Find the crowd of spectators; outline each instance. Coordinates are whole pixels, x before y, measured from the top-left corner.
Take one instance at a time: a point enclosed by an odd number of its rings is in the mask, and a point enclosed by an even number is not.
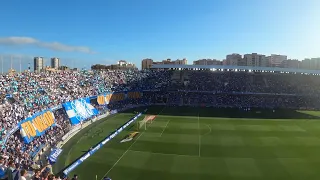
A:
[[[71,71],[34,73],[30,72],[0,75],[0,139],[1,143],[0,168],[8,177],[8,169],[12,172],[16,169],[21,169],[18,174],[42,167],[49,168],[44,164],[40,164],[34,161],[44,146],[54,147],[63,135],[67,133],[72,127],[65,112],[61,107],[54,111],[56,126],[50,127],[42,136],[36,137],[28,144],[23,141],[19,131],[10,134],[11,130],[15,128],[24,119],[49,108],[53,108],[65,102],[85,97],[93,96],[116,91],[143,91],[143,99],[128,99],[122,102],[115,103],[108,106],[95,106],[102,114],[112,109],[120,109],[143,103],[149,104],[162,103],[188,105],[238,107],[289,108],[320,108],[320,104],[316,97],[320,91],[320,77],[309,75],[237,72],[186,71],[178,71],[174,72],[162,70],[123,71],[119,70],[93,71]],[[39,174],[49,176],[48,170],[37,170],[33,176],[37,178]],[[50,176],[44,179],[55,178]]]
[[[204,71],[175,71],[176,77],[179,77],[178,80],[172,81],[168,87],[168,91],[153,93],[154,92],[144,93],[145,97],[149,103],[163,103],[185,105],[200,105],[222,107],[249,107],[272,108],[314,109],[320,109],[320,102],[317,100],[320,92],[320,77],[315,75],[295,74],[270,73],[254,72],[238,72]]]
[[[225,92],[259,93],[296,94],[302,94],[306,95],[320,93],[320,88],[318,88],[320,84],[320,80],[319,76],[299,74],[290,74],[268,73],[239,72],[203,71],[192,71],[190,72],[185,72],[184,75],[187,78],[182,82],[177,83],[177,89],[184,90],[206,91]]]
[[[10,131],[17,127],[19,122],[37,113],[45,110],[49,108],[53,108],[65,102],[85,97],[93,96],[114,91],[126,91],[137,90],[144,87],[152,89],[163,82],[169,77],[169,73],[163,73],[156,71],[116,71],[101,71],[97,72],[83,71],[65,71],[56,73],[48,72],[36,73],[28,72],[17,74],[8,74],[0,75],[0,142],[1,140],[0,167],[1,175],[10,179],[8,172],[12,172],[16,169],[21,168],[27,171],[44,166],[42,164],[34,161],[42,150],[44,146],[54,147],[63,135],[67,133],[71,127],[71,125],[63,109],[54,111],[56,125],[49,128],[42,136],[36,137],[29,143],[24,142],[19,131],[16,131],[10,135]],[[110,108],[123,108],[128,105],[138,104],[137,100],[133,100],[108,106]],[[95,106],[102,114],[109,110],[105,107]],[[49,173],[40,173],[46,177]],[[36,177],[39,172],[38,170],[34,175]],[[153,79],[157,78],[156,83]],[[51,178],[42,178],[46,180]]]

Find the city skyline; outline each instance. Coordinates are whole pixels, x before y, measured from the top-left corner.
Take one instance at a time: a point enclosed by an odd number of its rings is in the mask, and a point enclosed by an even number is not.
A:
[[[44,62],[43,67],[50,67],[52,63],[51,60],[53,58],[58,58],[59,60],[59,66],[66,66],[72,68],[76,68],[80,69],[84,68],[89,69],[93,65],[99,64],[106,65],[116,64],[119,61],[123,60],[128,61],[124,59],[113,60],[103,64],[104,63],[96,63],[95,61],[87,62],[86,64],[80,65],[80,66],[76,64],[77,61],[73,59],[65,59],[58,57],[54,56],[50,57],[36,56],[33,57],[29,56],[15,55],[17,56],[5,55],[0,55],[0,70],[5,70],[2,72],[8,72],[8,71],[11,67],[17,71],[18,73],[19,71],[20,67],[22,71],[26,70],[30,67],[31,70],[35,69],[34,68],[34,58],[39,57],[43,58]],[[234,53],[226,54],[224,59],[211,58],[189,59],[184,57],[175,59],[169,58],[159,59],[159,60],[151,58],[146,58],[142,59],[137,62],[131,62],[134,64],[141,70],[141,66],[142,60],[146,59],[150,59],[157,63],[164,61],[166,61],[169,59],[173,61],[180,60],[180,61],[186,59],[187,65],[191,65],[195,63],[193,62],[204,60],[213,60],[219,62],[221,62],[221,65],[236,65],[238,64],[228,63],[227,60],[229,55],[235,55],[233,54],[240,55],[243,61],[245,55],[249,55],[253,54],[262,55],[266,57],[266,58],[271,56],[274,55],[278,56],[278,54],[262,54],[256,53],[252,52],[254,53],[244,53],[246,54]],[[310,57],[312,58],[298,59],[290,59],[288,57],[287,60],[297,60],[300,62],[304,61],[302,60],[319,59],[320,57]],[[252,66],[249,64],[243,65],[239,64],[238,66]],[[2,67],[2,60],[3,62],[4,67]],[[281,56],[285,56],[287,57],[287,55],[279,55]],[[12,64],[11,63],[11,58],[12,60]],[[21,62],[21,67],[20,65]]]
[[[200,0],[194,1],[176,0],[172,1],[166,0],[147,1],[147,0],[112,2],[94,0],[90,1],[74,1],[67,2],[60,0],[49,2],[36,0],[31,3],[15,0],[2,2],[2,13],[7,16],[0,16],[3,28],[0,29],[0,54],[5,56],[6,70],[11,64],[7,65],[11,55],[21,55],[24,69],[33,57],[40,56],[47,58],[59,57],[66,66],[79,65],[88,67],[92,64],[111,64],[118,60],[124,59],[138,65],[142,59],[151,58],[156,60],[186,58],[192,60],[210,58],[222,60],[228,54],[235,52],[241,54],[256,52],[260,54],[283,54],[288,55],[288,59],[302,59],[320,57],[316,44],[320,41],[320,37],[317,32],[320,27],[320,13],[317,9],[320,5],[320,1],[314,0],[272,0],[266,1],[246,0],[242,1],[232,0]],[[54,8],[57,13],[50,13]]]

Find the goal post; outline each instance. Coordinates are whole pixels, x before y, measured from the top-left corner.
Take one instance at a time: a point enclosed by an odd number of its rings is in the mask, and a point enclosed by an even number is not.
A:
[[[144,129],[145,130],[147,129],[147,125],[152,123],[153,121],[156,117],[155,115],[146,115],[143,120],[139,121],[137,121],[137,126],[138,130]]]

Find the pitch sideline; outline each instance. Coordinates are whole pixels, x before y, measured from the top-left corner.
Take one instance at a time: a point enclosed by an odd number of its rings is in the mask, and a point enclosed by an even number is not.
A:
[[[125,155],[129,150],[130,152],[130,149],[138,140],[144,133],[143,131],[137,138],[127,149],[114,164],[106,173],[107,174],[104,174],[100,180],[104,180],[102,179],[111,172],[111,171],[118,163]],[[166,105],[158,114],[158,115],[162,113],[166,107]]]

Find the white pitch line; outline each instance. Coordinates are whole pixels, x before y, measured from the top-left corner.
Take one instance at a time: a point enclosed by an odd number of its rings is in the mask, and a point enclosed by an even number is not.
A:
[[[137,138],[128,148],[122,155],[113,165],[109,170],[101,179],[102,180],[103,180],[104,177],[114,168],[117,164],[126,154],[130,149],[137,141],[143,134],[145,132],[141,133],[139,137],[137,137]]]
[[[160,138],[167,127],[170,121],[170,119],[166,124],[166,125],[163,130],[161,134],[160,133]]]
[[[199,111],[198,114],[198,127],[199,141],[199,157],[201,157],[201,137],[200,128],[200,124]]]
[[[143,134],[145,131],[143,132],[138,136],[140,137],[137,137],[137,138],[128,148],[122,155],[113,165],[108,171],[101,179],[102,180],[103,180],[104,177],[110,172],[111,172],[111,171],[117,164],[126,154],[130,149],[138,140]],[[166,105],[158,114],[158,115],[161,114],[166,107]]]
[[[207,128],[208,126],[209,131],[206,133],[201,136],[205,136],[211,133],[212,130],[210,125],[206,124]]]

